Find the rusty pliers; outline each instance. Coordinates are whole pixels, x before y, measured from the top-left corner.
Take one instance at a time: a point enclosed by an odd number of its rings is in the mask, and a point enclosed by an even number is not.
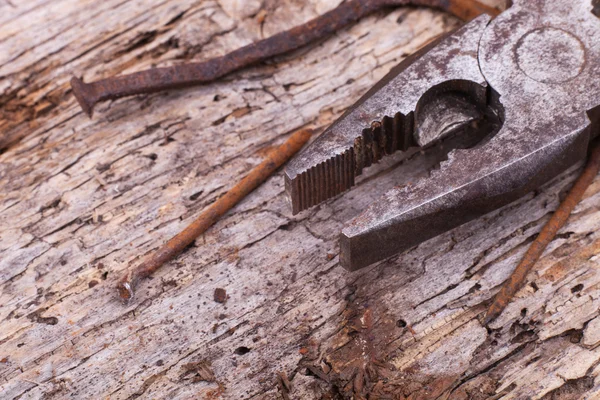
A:
[[[285,172],[286,188],[295,214],[348,190],[363,170],[387,155],[414,147],[424,147],[440,141],[450,141],[455,148],[429,177],[409,186],[394,188],[345,225],[340,238],[341,264],[348,269],[355,270],[382,260],[516,200],[586,157],[590,140],[600,132],[600,19],[594,14],[592,0],[515,0],[510,8],[492,21],[488,15],[481,15],[453,33],[437,41],[400,64],[289,164]]]

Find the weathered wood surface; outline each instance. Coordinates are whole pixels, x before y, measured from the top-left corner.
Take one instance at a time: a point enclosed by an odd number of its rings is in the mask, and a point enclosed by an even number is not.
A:
[[[391,186],[409,183],[435,165],[436,151],[404,160],[399,155],[370,170],[355,190],[293,218],[284,198],[281,172],[234,209],[189,250],[141,286],[135,302],[126,307],[117,301],[114,286],[123,271],[180,229],[262,158],[264,149],[284,141],[286,133],[305,125],[324,127],[405,56],[459,22],[441,12],[411,8],[379,13],[319,44],[204,87],[103,103],[90,121],[77,106],[66,85],[72,73],[88,80],[186,60],[210,58],[304,21],[337,5],[339,1],[314,0],[178,1],[3,0],[0,6],[0,91],[2,142],[13,143],[0,157],[0,398],[172,398],[281,399],[279,371],[291,381],[291,399],[356,398],[445,399],[600,399],[600,297],[598,263],[600,251],[600,178],[594,185],[508,310],[488,330],[479,322],[486,305],[578,174],[576,167],[542,189],[505,208],[430,241],[396,258],[352,274],[337,265],[337,235],[342,225]],[[229,297],[224,305],[212,300],[215,288],[225,288]]]

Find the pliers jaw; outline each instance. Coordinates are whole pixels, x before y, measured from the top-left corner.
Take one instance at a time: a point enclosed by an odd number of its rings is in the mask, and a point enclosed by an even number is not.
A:
[[[355,183],[355,179],[366,168],[377,162],[384,156],[419,145],[418,141],[428,140],[424,135],[420,138],[415,135],[415,122],[420,120],[418,113],[419,101],[423,97],[432,98],[444,91],[451,92],[451,84],[443,90],[434,86],[447,85],[448,81],[474,82],[480,86],[479,90],[473,88],[480,100],[485,97],[485,81],[480,73],[477,61],[478,40],[490,18],[484,14],[453,34],[434,42],[406,60],[395,68],[355,104],[306,149],[288,164],[285,173],[286,189],[292,204],[293,214],[298,213],[333,197],[351,188]]]
[[[513,7],[491,22],[487,16],[479,17],[398,67],[345,114],[289,165],[286,171],[286,187],[296,213],[328,199],[350,188],[361,171],[385,155],[414,146],[425,147],[442,140],[451,141],[455,148],[430,176],[411,185],[391,190],[345,226],[340,237],[341,264],[348,269],[355,270],[382,260],[509,203],[538,187],[585,157],[593,130],[588,113],[600,104],[600,21],[592,13],[588,0],[533,0],[525,3],[517,0]]]

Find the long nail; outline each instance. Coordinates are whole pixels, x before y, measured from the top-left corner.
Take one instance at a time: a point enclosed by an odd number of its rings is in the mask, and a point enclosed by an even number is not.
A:
[[[483,5],[476,0],[351,0],[324,14],[302,25],[241,48],[223,56],[202,62],[185,64],[162,68],[156,68],[125,75],[104,79],[90,83],[86,83],[74,76],[71,81],[72,90],[82,109],[88,116],[92,116],[94,106],[99,102],[134,95],[188,87],[211,82],[239,69],[294,50],[327,36],[375,11],[389,6],[412,5],[420,5],[443,9],[456,15],[461,18],[469,19],[479,12],[497,13],[498,10]]]
[[[504,284],[500,291],[495,297],[485,316],[484,324],[487,325],[501,314],[516,293],[524,285],[527,275],[539,259],[549,244],[555,237],[557,233],[564,225],[574,209],[581,201],[585,192],[594,180],[600,169],[600,143],[596,143],[593,148],[586,167],[567,196],[542,230],[510,277]]]
[[[207,230],[222,216],[249,194],[270,176],[282,165],[301,149],[311,137],[313,131],[307,128],[294,133],[286,142],[268,155],[264,161],[255,168],[229,191],[201,213],[199,217],[181,232],[172,238],[135,269],[127,273],[119,282],[117,287],[120,298],[126,303],[133,298],[136,285],[142,280],[158,270],[162,265],[175,257]]]

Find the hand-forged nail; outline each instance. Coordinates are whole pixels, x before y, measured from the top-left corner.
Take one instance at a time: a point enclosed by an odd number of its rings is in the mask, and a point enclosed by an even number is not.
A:
[[[119,282],[117,287],[120,298],[126,303],[133,298],[136,285],[142,280],[158,270],[162,265],[175,257],[202,234],[212,226],[217,220],[262,183],[282,165],[301,149],[311,137],[312,129],[303,129],[292,134],[287,141],[268,155],[264,161],[255,168],[235,186],[201,213],[199,217],[187,227],[152,254],[134,270],[127,273]]]
[[[516,293],[524,284],[527,275],[541,256],[549,244],[555,237],[557,233],[564,225],[574,209],[581,200],[585,192],[594,180],[600,169],[600,142],[594,145],[586,167],[567,196],[542,230],[536,239],[532,244],[519,264],[494,299],[485,316],[484,324],[487,325],[501,314]]]
[[[239,69],[294,50],[329,35],[342,28],[380,9],[390,6],[412,5],[433,7],[443,9],[464,19],[468,20],[484,12],[494,15],[498,13],[497,9],[487,6],[476,0],[350,0],[330,11],[302,25],[241,48],[225,55],[202,62],[185,64],[162,68],[156,68],[100,80],[90,83],[85,83],[78,77],[71,78],[71,87],[76,98],[84,112],[91,118],[95,104],[99,102],[134,95],[188,87],[210,82]]]

